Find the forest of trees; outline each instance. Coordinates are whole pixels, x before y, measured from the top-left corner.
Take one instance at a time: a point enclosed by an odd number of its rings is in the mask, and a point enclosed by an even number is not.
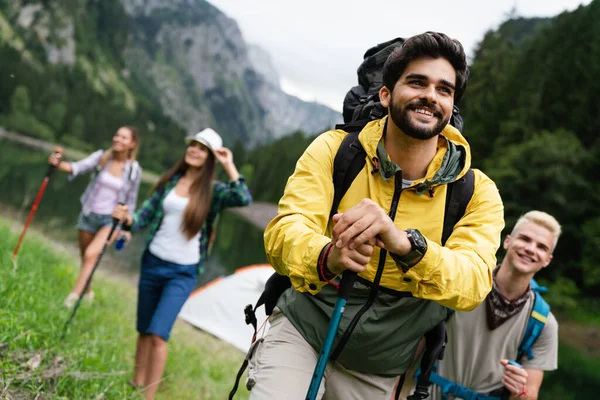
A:
[[[185,133],[181,127],[163,113],[159,105],[151,102],[144,94],[142,84],[136,84],[135,80],[129,83],[132,88],[133,105],[127,105],[123,91],[116,92],[115,87],[122,84],[116,78],[102,86],[91,84],[90,79],[101,79],[98,74],[120,70],[123,66],[122,53],[126,45],[129,31],[128,19],[118,0],[102,1],[88,0],[84,3],[73,0],[59,0],[47,6],[51,26],[60,26],[62,12],[66,9],[78,14],[74,20],[74,38],[77,45],[77,56],[85,58],[86,62],[72,65],[52,64],[48,62],[45,50],[33,30],[26,29],[13,22],[9,28],[0,28],[0,125],[11,130],[87,151],[108,145],[115,130],[122,125],[138,125],[143,132],[141,158],[144,165],[151,170],[161,170],[172,163],[177,156],[168,151],[175,144],[179,144]],[[9,15],[3,14],[16,9],[9,4],[13,0],[0,0],[0,20],[11,22],[17,18],[16,14]],[[26,51],[18,50],[20,40]]]
[[[600,85],[596,75],[600,72],[600,2],[596,0],[587,6],[546,20],[510,19],[496,31],[487,33],[480,45],[471,68],[470,86],[464,99],[465,133],[472,147],[474,165],[484,170],[497,183],[504,201],[507,226],[511,228],[519,215],[534,207],[555,215],[563,226],[563,235],[556,251],[552,266],[540,274],[561,284],[560,288],[568,292],[577,291],[573,284],[585,294],[598,296],[600,285],[600,186],[599,176],[600,158],[600,104],[596,98]]]

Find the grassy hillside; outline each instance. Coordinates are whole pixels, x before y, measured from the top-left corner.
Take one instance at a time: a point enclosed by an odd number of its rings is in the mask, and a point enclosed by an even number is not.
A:
[[[18,237],[0,222],[0,339],[0,386],[8,398],[31,399],[131,399],[142,397],[127,385],[132,373],[136,334],[134,329],[135,319],[136,290],[124,277],[101,275],[95,277],[96,300],[93,306],[81,305],[64,340],[59,340],[62,328],[69,314],[61,304],[73,281],[78,268],[77,261],[52,249],[45,239],[29,231],[16,263],[12,262],[10,255]],[[231,346],[178,320],[170,342],[170,351],[163,382],[156,399],[222,399],[226,398],[243,357],[242,353]],[[236,398],[248,398],[243,387]]]

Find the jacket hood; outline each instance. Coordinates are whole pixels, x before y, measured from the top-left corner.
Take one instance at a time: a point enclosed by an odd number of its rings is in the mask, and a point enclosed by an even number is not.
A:
[[[460,178],[467,172],[470,167],[471,161],[470,149],[466,140],[458,130],[448,123],[438,138],[437,151],[429,166],[425,177],[416,181],[411,185],[417,192],[420,195],[426,192],[431,188],[437,185],[450,183]],[[381,119],[373,121],[366,125],[359,135],[359,139],[365,150],[370,161],[374,164],[374,158],[377,158],[377,146],[383,135],[386,124],[387,116]]]

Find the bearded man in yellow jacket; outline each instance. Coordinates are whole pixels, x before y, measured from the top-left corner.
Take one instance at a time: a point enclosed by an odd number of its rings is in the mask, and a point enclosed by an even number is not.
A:
[[[472,310],[482,302],[492,287],[492,273],[504,223],[502,202],[495,184],[479,170],[474,170],[474,191],[464,213],[443,247],[441,241],[448,184],[463,177],[470,168],[471,157],[468,144],[460,132],[449,124],[455,99],[460,99],[466,88],[469,73],[462,44],[442,34],[429,32],[408,39],[389,56],[383,68],[383,86],[379,93],[381,103],[388,111],[386,117],[368,123],[357,136],[368,158],[339,204],[338,213],[330,218],[334,189],[332,178],[334,158],[347,132],[339,130],[328,131],[316,138],[301,157],[280,201],[278,214],[265,230],[265,248],[269,260],[279,274],[288,276],[293,284],[280,298],[270,320],[270,329],[250,363],[255,382],[250,399],[304,399],[327,329],[337,292],[333,284],[346,269],[358,273],[340,324],[336,344],[342,351],[328,363],[317,399],[389,399],[397,377],[406,371],[412,361],[419,341],[425,333],[445,319],[446,307],[456,310]]]

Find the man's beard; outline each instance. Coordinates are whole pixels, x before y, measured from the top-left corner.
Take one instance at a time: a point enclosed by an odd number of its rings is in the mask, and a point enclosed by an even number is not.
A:
[[[428,103],[426,100],[420,100],[409,103],[401,110],[400,106],[395,105],[391,98],[389,108],[391,118],[398,128],[410,137],[421,140],[428,140],[440,134],[448,123],[450,118],[443,119],[443,113],[437,105]],[[409,110],[414,110],[425,107],[433,111],[434,117],[438,118],[438,123],[431,128],[427,128],[420,125],[420,124],[411,122],[409,114]]]

